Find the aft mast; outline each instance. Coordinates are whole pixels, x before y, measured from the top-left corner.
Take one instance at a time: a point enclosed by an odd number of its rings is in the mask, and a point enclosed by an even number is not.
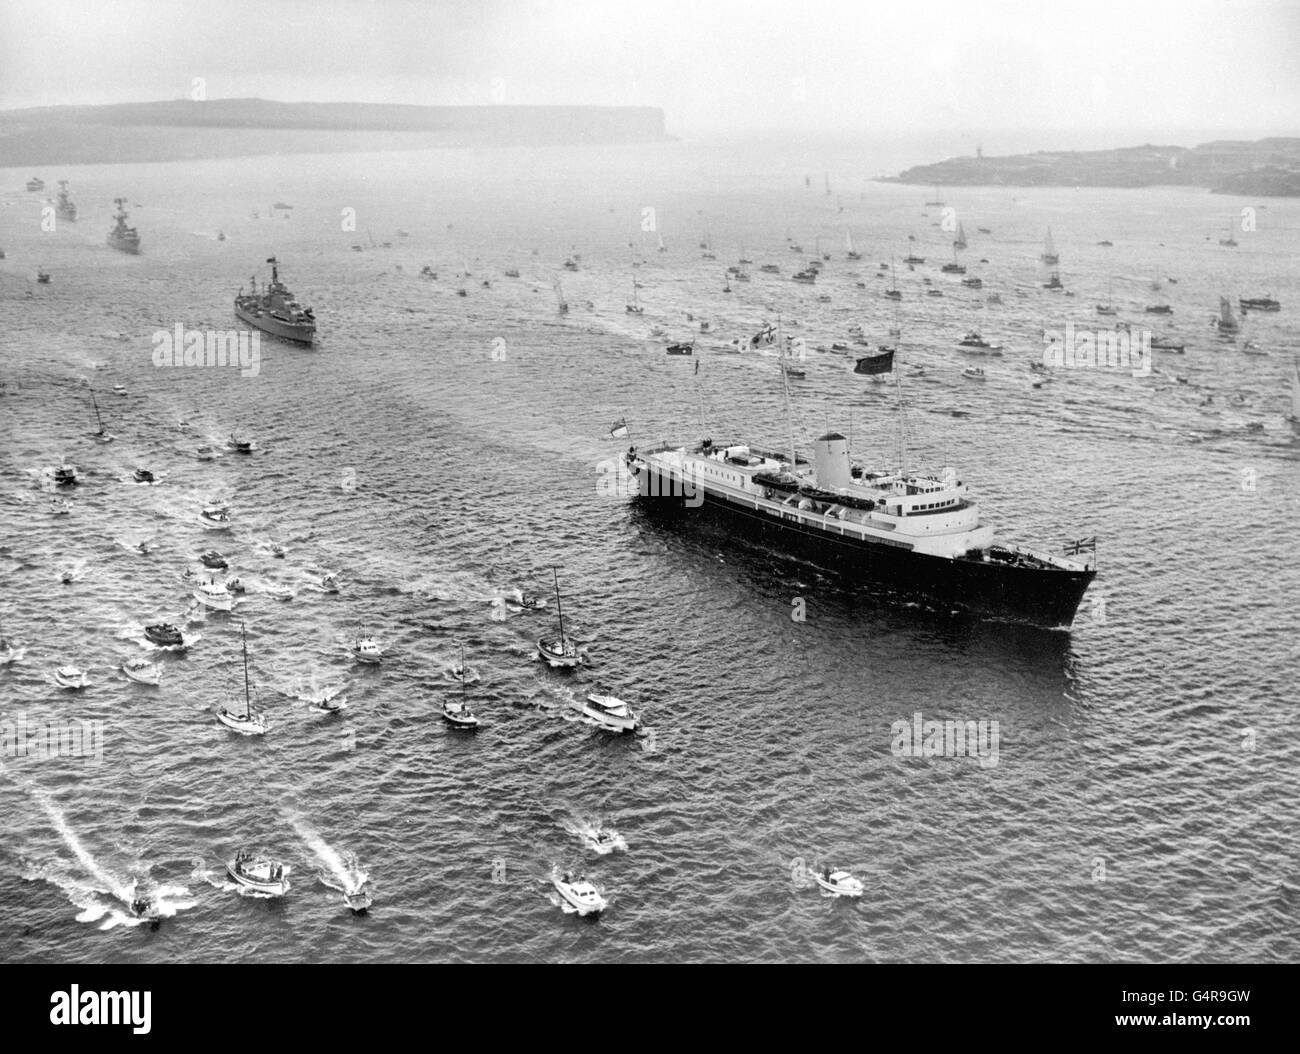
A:
[[[246,631],[245,624],[241,622],[241,636],[243,655],[246,707],[246,711],[245,716],[246,720],[251,720],[251,710],[250,693],[246,639]]]
[[[554,586],[557,605],[557,613],[560,635],[560,644],[561,650],[563,650],[565,635],[560,594],[558,586],[558,571],[553,567]]]

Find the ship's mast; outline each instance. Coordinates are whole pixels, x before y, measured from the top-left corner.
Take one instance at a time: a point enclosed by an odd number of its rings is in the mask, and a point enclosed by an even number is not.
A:
[[[785,343],[781,328],[781,319],[778,315],[777,339],[780,356],[780,369],[783,387],[790,455],[791,473],[795,472],[797,468],[797,459],[794,436],[793,420],[790,394],[785,362]]]
[[[251,719],[251,711],[247,653],[246,642],[246,630],[244,624],[241,622],[241,636],[243,652],[243,657],[246,703],[246,719]]]
[[[565,637],[560,594],[558,587],[558,573],[553,566],[553,573],[557,606],[557,613],[560,632],[560,643],[562,651]]]

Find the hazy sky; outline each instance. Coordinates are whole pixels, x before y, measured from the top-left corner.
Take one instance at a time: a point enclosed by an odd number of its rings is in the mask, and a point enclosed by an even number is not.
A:
[[[1118,144],[1129,130],[1214,130],[1235,134],[1300,134],[1300,0],[1226,0],[1051,2],[802,2],[798,0],[481,0],[0,0],[0,108],[188,97],[194,77],[205,78],[208,97],[381,101],[429,104],[549,103],[654,105],[665,109],[670,132],[685,136],[726,131],[961,131],[976,135],[988,129],[1114,132]]]

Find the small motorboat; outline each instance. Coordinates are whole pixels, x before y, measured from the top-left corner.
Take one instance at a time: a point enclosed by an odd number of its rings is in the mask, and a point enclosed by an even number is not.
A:
[[[71,502],[66,499],[60,498],[53,498],[50,503],[50,511],[52,515],[68,515],[72,510],[73,506]]]
[[[228,444],[233,451],[242,454],[251,454],[254,449],[254,443],[240,433],[231,433]]]
[[[465,730],[473,730],[479,726],[479,719],[472,711],[466,702],[449,699],[444,699],[441,710],[441,716],[454,728]]]
[[[199,517],[200,525],[209,530],[229,530],[232,524],[228,509],[222,505],[209,504],[203,507]]]
[[[37,282],[40,284],[49,284],[51,280],[51,276],[50,273],[42,269],[38,269],[37,276]]]
[[[215,550],[208,550],[201,554],[199,558],[204,567],[215,570],[224,570],[228,569],[229,564],[222,554]]]
[[[286,555],[286,549],[282,544],[272,541],[269,546],[269,550],[274,558],[284,559]]]
[[[323,592],[335,594],[340,591],[338,576],[336,572],[327,572],[322,577],[320,581],[320,587]]]
[[[158,666],[140,658],[126,660],[122,667],[122,671],[127,678],[138,683],[152,686],[156,686],[160,683],[161,671]]]
[[[60,666],[55,672],[54,679],[59,688],[74,690],[86,687],[89,683],[86,673],[76,666],[70,665]]]
[[[582,916],[601,913],[609,906],[606,900],[592,883],[581,876],[576,876],[571,872],[566,871],[562,876],[552,876],[551,881],[563,900]]]
[[[581,708],[583,714],[603,727],[620,732],[630,732],[635,730],[639,723],[639,715],[632,711],[626,702],[612,695],[604,694],[588,694]]]
[[[343,895],[344,904],[355,914],[364,914],[373,904],[373,898],[364,884],[357,889],[346,892]]]
[[[863,883],[844,870],[832,870],[828,867],[815,875],[816,883],[822,890],[835,897],[842,897],[856,898],[861,896],[864,890]]]
[[[985,372],[981,367],[970,366],[963,369],[962,376],[967,379],[979,381],[986,381],[986,377]]]
[[[957,345],[964,350],[991,353],[996,353],[1002,351],[1002,346],[993,344],[987,341],[976,331],[969,331]]]
[[[352,654],[355,660],[362,663],[379,663],[383,655],[383,649],[371,634],[362,634],[359,630],[351,647]]]
[[[1145,313],[1152,314],[1169,315],[1173,313],[1173,308],[1169,305],[1149,305],[1145,307]]]
[[[347,708],[348,703],[346,697],[342,695],[326,695],[322,693],[313,697],[308,704],[309,708],[317,712],[327,714],[337,713]]]
[[[60,570],[60,580],[62,584],[72,584],[76,579],[77,573],[74,568],[69,567]]]
[[[210,461],[215,460],[218,455],[212,446],[205,445],[197,448],[195,452],[196,459],[200,461]]]
[[[75,466],[65,462],[54,470],[53,476],[55,484],[61,486],[67,486],[79,484],[79,478]]]
[[[156,482],[156,478],[150,470],[142,468],[136,468],[133,473],[133,482],[140,484],[152,484]]]
[[[145,626],[144,632],[146,639],[157,646],[163,648],[183,648],[185,643],[182,632],[175,626],[165,623]]]
[[[198,585],[192,594],[197,601],[206,607],[222,611],[232,611],[234,606],[234,598],[225,584],[210,578]]]
[[[272,897],[285,895],[290,888],[289,868],[245,850],[239,850],[231,861],[226,862],[226,869],[231,878],[242,887]]]
[[[522,592],[517,600],[507,601],[512,605],[522,610],[543,610],[547,605],[546,599],[526,592]]]
[[[668,345],[666,349],[667,354],[672,355],[693,355],[693,342],[689,343],[676,343]]]

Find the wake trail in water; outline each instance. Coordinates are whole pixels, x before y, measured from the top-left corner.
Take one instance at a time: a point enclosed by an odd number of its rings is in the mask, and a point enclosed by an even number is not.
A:
[[[358,891],[367,883],[369,876],[358,864],[354,855],[346,852],[341,854],[328,844],[320,834],[303,817],[288,812],[286,818],[304,843],[326,867],[328,874],[320,872],[321,880],[328,886],[346,894]]]

